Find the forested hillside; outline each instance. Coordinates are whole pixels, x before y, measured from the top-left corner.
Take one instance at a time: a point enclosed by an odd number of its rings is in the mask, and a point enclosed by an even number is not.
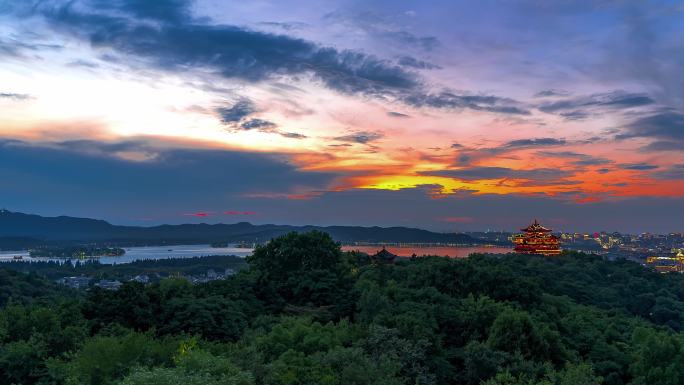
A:
[[[116,292],[92,288],[83,298],[60,290],[34,274],[0,272],[0,288],[12,287],[0,315],[0,384],[341,384],[451,384],[520,385],[641,384],[674,385],[684,383],[684,278],[680,275],[659,275],[629,261],[612,262],[584,254],[568,253],[552,258],[514,255],[496,256],[476,255],[464,260],[431,257],[402,260],[392,265],[374,266],[364,254],[342,253],[338,245],[325,233],[285,234],[258,248],[248,260],[249,266],[231,279],[196,285],[173,278],[150,285],[129,282]]]
[[[490,244],[497,242],[478,239],[462,233],[438,233],[420,229],[403,227],[319,226],[298,226],[269,224],[255,225],[245,222],[230,224],[195,224],[163,225],[148,227],[114,225],[102,220],[64,216],[56,217],[48,217],[0,210],[0,250],[13,250],[54,245],[70,246],[76,243],[96,243],[112,245],[143,245],[260,242],[292,232],[324,231],[340,242],[401,242],[426,243]]]

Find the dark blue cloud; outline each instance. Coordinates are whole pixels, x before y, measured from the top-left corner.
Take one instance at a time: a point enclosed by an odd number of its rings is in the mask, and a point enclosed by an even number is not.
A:
[[[645,163],[630,163],[628,164],[618,164],[617,166],[622,169],[629,170],[635,170],[642,171],[653,170],[659,168],[659,166]]]
[[[148,59],[153,65],[170,70],[184,70],[190,67],[211,67],[225,77],[257,81],[279,76],[310,73],[330,88],[346,93],[380,94],[395,91],[413,89],[419,86],[419,80],[416,75],[386,61],[366,54],[320,46],[301,39],[250,30],[236,26],[204,24],[187,16],[186,2],[164,0],[149,6],[147,1],[120,0],[115,3],[117,9],[129,12],[122,15],[107,13],[93,6],[85,10],[77,4],[93,5],[92,1],[83,1],[75,3],[56,2],[62,6],[38,6],[39,11],[55,26],[85,39],[95,46],[113,48],[120,52]],[[144,17],[154,17],[159,23],[151,24],[140,21]]]
[[[408,118],[411,116],[403,113],[393,111],[389,111],[388,113],[387,111],[387,115],[391,117],[402,118]]]
[[[457,169],[430,171],[420,173],[423,175],[446,177],[464,180],[502,179],[504,178],[532,180],[540,185],[543,184],[567,184],[562,179],[574,175],[571,171],[556,169],[544,168],[525,170],[519,170],[502,167],[468,167],[461,169]]]
[[[594,112],[607,109],[618,110],[644,106],[656,103],[652,98],[647,95],[638,93],[628,93],[620,91],[613,91],[615,92],[595,94],[586,96],[562,98],[539,105],[538,109],[544,112],[558,114],[570,120],[584,119]]]
[[[578,153],[570,151],[540,151],[536,154],[546,157],[557,158],[562,158],[575,159],[571,163],[578,166],[586,166],[603,165],[613,163],[611,160],[604,158],[592,156],[586,154]]]
[[[65,210],[61,213],[78,213],[101,212],[107,215],[135,217],[138,211],[148,210],[157,213],[232,207],[231,203],[239,201],[244,194],[274,190],[286,194],[297,188],[316,190],[325,189],[339,175],[331,173],[298,171],[283,155],[231,151],[167,148],[153,146],[146,142],[134,141],[111,143],[101,143],[90,141],[76,141],[38,145],[17,141],[1,141],[0,146],[0,180],[13,181],[2,188],[2,203],[12,207],[36,207],[30,210]],[[121,158],[132,153],[149,154],[150,161],[131,161]]]
[[[501,146],[501,148],[514,149],[522,148],[541,147],[556,146],[563,145],[567,142],[563,139],[551,138],[533,138],[527,139],[514,140],[507,143]]]
[[[424,79],[409,69],[435,67],[427,62],[402,58],[402,66],[363,52],[324,47],[303,39],[252,30],[231,25],[211,24],[206,20],[192,18],[188,1],[162,0],[151,2],[140,0],[116,0],[109,2],[102,0],[50,0],[30,2],[23,6],[16,6],[15,15],[41,14],[55,30],[81,38],[97,48],[107,48],[145,60],[150,65],[164,70],[183,71],[193,68],[209,69],[227,78],[254,82],[308,74],[328,88],[347,94],[361,94],[387,99],[398,100],[417,107],[425,106],[450,109],[470,109],[502,114],[526,115],[530,112],[520,103],[508,98],[491,95],[474,95],[449,91],[430,93]],[[427,47],[437,43],[432,37],[418,38],[406,33],[398,32],[398,36],[405,41],[415,41]]]
[[[668,180],[684,180],[684,164],[674,164],[666,169],[661,171],[656,172],[652,174],[655,178],[659,179]]]
[[[190,18],[190,9],[192,2],[191,0],[92,0],[93,5],[99,9],[113,9],[128,13],[140,18],[147,19],[157,20],[165,22],[181,22]]]
[[[304,139],[308,136],[295,132],[284,132],[277,129],[277,124],[270,121],[258,118],[248,118],[253,114],[257,112],[255,105],[250,99],[243,98],[229,107],[219,107],[215,109],[222,123],[228,126],[233,130],[255,130],[268,133],[278,134],[289,139]]]
[[[250,100],[246,99],[241,99],[234,104],[230,107],[219,107],[215,110],[219,115],[222,123],[227,124],[231,124],[239,121],[257,111],[254,105]]]
[[[639,137],[668,140],[680,142],[684,142],[684,114],[676,111],[664,111],[662,112],[646,116],[638,119],[626,126],[626,131],[619,135],[618,138],[624,139],[626,138]]]
[[[530,115],[529,111],[517,101],[492,95],[474,95],[460,94],[450,91],[443,91],[435,94],[416,92],[406,95],[401,99],[406,103],[418,107],[426,107],[456,109],[463,109],[465,108],[480,111],[517,115]]]
[[[299,133],[291,132],[279,132],[280,135],[286,138],[293,139],[305,139],[309,137],[307,136]]]
[[[378,132],[367,132],[363,131],[361,132],[357,132],[350,134],[337,137],[334,138],[335,140],[345,142],[351,142],[355,143],[366,144],[380,139],[384,136]]]
[[[266,120],[260,119],[254,118],[256,119],[251,119],[244,122],[239,126],[245,130],[249,130],[256,129],[262,131],[266,131],[274,129],[277,125],[274,123]]]
[[[684,151],[684,143],[680,142],[666,141],[654,141],[645,146],[641,147],[640,150],[646,152],[672,151],[676,151],[679,152]]]
[[[440,69],[441,67],[437,65],[421,60],[408,56],[403,56],[398,59],[398,64],[402,66],[407,67],[418,69],[428,70],[435,69]]]
[[[555,97],[568,96],[570,92],[563,90],[547,89],[549,90],[543,90],[539,92],[534,95],[536,97]]]
[[[561,138],[559,139],[555,138],[543,137],[541,138],[519,139],[506,142],[498,146],[489,148],[481,148],[477,149],[471,148],[466,148],[460,145],[454,148],[462,149],[465,152],[460,155],[464,156],[473,157],[481,156],[484,154],[493,155],[502,154],[514,151],[526,149],[543,148],[562,146],[568,143],[566,140]]]

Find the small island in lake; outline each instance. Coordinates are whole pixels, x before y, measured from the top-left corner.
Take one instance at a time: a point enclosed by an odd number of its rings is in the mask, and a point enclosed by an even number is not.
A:
[[[33,249],[28,252],[31,257],[54,258],[61,258],[65,259],[82,258],[101,257],[105,256],[110,257],[121,256],[125,254],[125,250],[123,248],[97,247],[71,246],[67,247],[48,247]]]

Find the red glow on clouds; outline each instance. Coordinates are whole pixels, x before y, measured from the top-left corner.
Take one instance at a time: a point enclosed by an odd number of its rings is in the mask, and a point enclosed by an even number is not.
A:
[[[587,197],[583,197],[576,199],[575,200],[576,203],[581,203],[579,204],[588,203],[592,203],[599,202],[601,199],[597,197],[593,196],[585,196]]]
[[[440,219],[442,220],[440,221],[451,223],[472,223],[474,219],[471,217],[445,217]]]
[[[210,216],[214,214],[213,212],[196,212],[194,213],[187,213],[183,214],[184,216],[201,217],[206,217]]]

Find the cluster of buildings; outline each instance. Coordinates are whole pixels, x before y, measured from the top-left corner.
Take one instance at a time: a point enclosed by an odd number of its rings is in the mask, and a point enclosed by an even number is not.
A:
[[[572,234],[562,233],[558,236],[552,235],[552,230],[544,227],[535,220],[533,224],[521,230],[521,234],[512,235],[511,239],[515,245],[514,252],[528,254],[537,254],[549,256],[557,255],[561,253],[560,245],[561,241],[565,244],[587,243],[606,251],[600,254],[608,255],[609,250],[613,257],[630,257],[661,273],[668,273],[673,272],[684,273],[684,235],[680,233],[673,233],[665,235],[657,235],[646,233],[637,236],[625,235],[615,232],[610,234],[605,232],[591,234]],[[643,255],[648,255],[644,261]]]
[[[141,274],[126,280],[110,279],[96,279],[92,277],[84,276],[80,276],[64,277],[57,280],[57,283],[68,286],[75,289],[83,289],[91,287],[99,287],[108,290],[117,290],[122,286],[124,281],[131,281],[146,284],[161,279],[159,275],[152,276]],[[227,268],[222,272],[218,272],[214,269],[208,269],[206,274],[184,275],[174,275],[174,277],[185,279],[194,284],[204,283],[212,281],[227,279],[236,273],[233,269]]]
[[[73,276],[71,277],[64,277],[56,280],[57,283],[68,286],[74,289],[83,289],[91,287],[100,287],[109,290],[118,290],[123,284],[122,280],[112,279],[97,279],[87,276]],[[150,277],[146,275],[139,275],[127,281],[134,281],[144,283],[150,283]]]
[[[684,252],[681,248],[675,255],[671,256],[658,256],[654,255],[647,257],[645,265],[648,266],[661,273],[666,273],[673,272],[684,273]]]
[[[552,235],[552,230],[544,227],[535,220],[533,224],[521,230],[521,234],[512,235],[511,239],[515,245],[514,249],[516,253],[531,254],[537,254],[549,256],[557,255],[561,253],[560,245],[561,241],[566,245],[588,244],[605,251],[601,253],[610,257],[625,257],[636,260],[661,273],[668,273],[673,272],[684,273],[684,235],[680,233],[673,233],[665,235],[657,235],[646,233],[639,235],[624,235],[616,232],[612,233],[574,234],[562,233],[558,236]]]
[[[225,268],[224,272],[217,272],[213,269],[208,269],[206,274],[190,275],[180,275],[179,277],[185,279],[194,284],[206,283],[211,281],[227,279],[235,274],[234,270],[229,268]]]

